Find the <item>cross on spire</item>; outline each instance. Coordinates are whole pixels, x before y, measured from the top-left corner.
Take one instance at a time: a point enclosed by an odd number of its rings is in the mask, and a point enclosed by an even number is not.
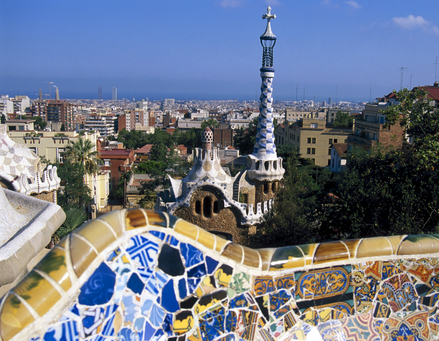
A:
[[[276,15],[275,14],[271,14],[271,8],[270,5],[267,9],[267,13],[262,16],[263,19],[267,19],[267,25],[269,25],[271,19],[275,19],[276,17]]]

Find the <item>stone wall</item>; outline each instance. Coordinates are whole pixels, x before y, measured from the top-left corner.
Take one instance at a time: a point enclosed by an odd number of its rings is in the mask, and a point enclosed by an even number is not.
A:
[[[222,340],[374,340],[438,340],[439,324],[439,235],[382,237],[278,248],[253,250],[233,243],[193,225],[162,213],[139,210],[113,212],[90,222],[74,232],[52,250],[23,281],[1,300],[0,323],[0,340],[9,340],[184,340],[193,341]]]

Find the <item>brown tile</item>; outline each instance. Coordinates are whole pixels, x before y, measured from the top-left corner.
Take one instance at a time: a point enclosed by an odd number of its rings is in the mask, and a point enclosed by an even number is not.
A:
[[[231,243],[227,245],[222,255],[227,257],[237,262],[237,263],[241,263],[242,259],[243,253],[242,247],[238,244]]]
[[[268,249],[259,249],[257,250],[259,253],[261,257],[262,263],[262,271],[268,271],[270,267],[270,263],[274,252],[276,250],[273,248],[269,248],[271,249],[266,248]]]
[[[319,245],[315,253],[314,260],[314,264],[318,264],[336,261],[346,260],[349,259],[349,252],[345,244],[339,241],[333,242],[323,243]]]
[[[175,225],[174,230],[179,233],[194,240],[198,239],[197,238],[199,228],[197,226],[186,221],[181,219],[180,221],[179,219]]]
[[[81,228],[75,231],[75,233],[82,236],[88,240],[96,249],[99,252],[103,251],[106,247],[115,241],[116,239],[114,235],[107,225],[98,220],[94,220],[89,223]]]
[[[261,262],[259,253],[257,251],[247,247],[243,247],[244,255],[244,259],[243,263],[244,265],[256,268],[259,268]]]
[[[167,227],[167,220],[163,213],[155,211],[149,210],[144,210],[148,218],[148,224],[151,225],[163,227]]]
[[[129,230],[141,227],[145,227],[147,226],[147,222],[146,217],[142,209],[135,209],[127,211],[126,216],[126,230]]]
[[[351,240],[344,240],[343,243],[345,244],[349,251],[350,258],[355,258],[356,256],[357,249],[359,244],[361,243],[362,239],[355,239]]]

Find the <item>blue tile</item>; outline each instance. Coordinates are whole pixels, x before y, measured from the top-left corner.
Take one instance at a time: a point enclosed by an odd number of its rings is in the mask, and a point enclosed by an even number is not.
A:
[[[189,244],[183,243],[181,243],[180,247],[181,253],[183,257],[185,260],[185,265],[186,267],[190,267],[199,263],[203,262],[204,258],[202,252],[196,248]]]
[[[166,235],[165,233],[153,230],[154,231],[150,231],[151,234],[158,238],[162,240],[164,240],[164,239]]]
[[[163,308],[170,312],[175,312],[179,309],[179,305],[176,299],[176,296],[174,290],[174,282],[175,281],[171,280],[163,287],[162,292],[162,304],[161,304]]]
[[[198,285],[201,281],[201,279],[199,278],[190,278],[186,280],[188,281],[187,282],[189,290],[189,294],[190,294],[194,293]]]
[[[127,283],[127,287],[135,293],[140,295],[141,294],[143,290],[145,285],[136,273],[133,273],[130,277]]]
[[[135,236],[130,239],[127,251],[132,258],[138,260],[141,265],[146,268],[151,268],[156,265],[156,261],[158,250],[158,244],[142,236]]]
[[[109,302],[113,295],[115,287],[116,275],[105,263],[101,263],[101,264],[90,277],[86,283],[81,287],[80,293],[78,297],[78,302],[83,305],[91,306],[103,304]]]
[[[206,259],[207,271],[209,275],[213,273],[215,270],[219,262],[214,259],[209,257],[210,256],[206,256]]]
[[[180,299],[183,299],[188,296],[187,295],[186,280],[183,278],[181,278],[178,283],[179,293]]]
[[[167,314],[164,320],[162,327],[165,333],[169,335],[167,336],[171,336],[172,334],[172,324],[173,314]]]
[[[204,263],[202,263],[187,271],[187,277],[190,278],[200,278],[206,275],[206,268]]]

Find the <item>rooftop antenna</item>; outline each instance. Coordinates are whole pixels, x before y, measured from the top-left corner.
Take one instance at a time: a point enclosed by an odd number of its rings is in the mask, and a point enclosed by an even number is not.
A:
[[[401,73],[401,77],[400,90],[402,90],[403,86],[403,79],[404,69],[408,69],[408,67],[400,67]]]

